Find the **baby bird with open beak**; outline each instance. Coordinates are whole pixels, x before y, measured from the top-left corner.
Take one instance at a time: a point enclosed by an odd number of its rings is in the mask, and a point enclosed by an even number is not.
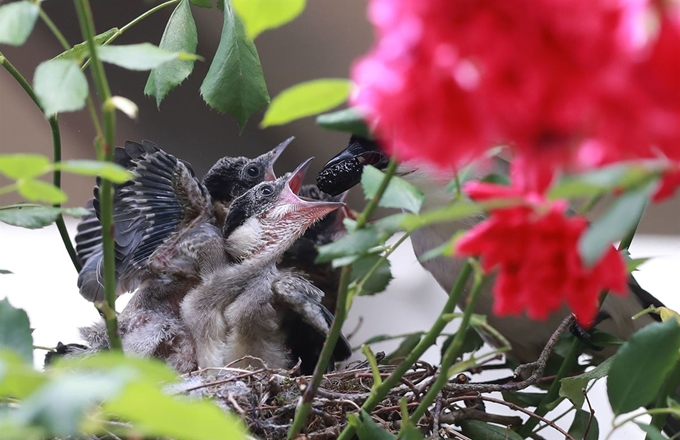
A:
[[[272,182],[262,182],[232,202],[223,230],[226,252],[238,261],[234,264],[222,266],[208,274],[204,274],[202,283],[187,294],[181,306],[182,319],[194,340],[199,367],[220,367],[247,356],[261,358],[269,368],[291,368],[300,358],[302,374],[310,374],[316,365],[333,316],[321,303],[324,294],[304,277],[289,269],[277,269],[277,262],[288,248],[313,224],[329,213],[343,206],[340,202],[304,200],[297,196],[309,160],[294,171]],[[334,361],[347,359],[352,352],[344,336],[335,347]],[[214,256],[206,254],[203,258],[214,259]],[[247,358],[242,363],[251,362]]]

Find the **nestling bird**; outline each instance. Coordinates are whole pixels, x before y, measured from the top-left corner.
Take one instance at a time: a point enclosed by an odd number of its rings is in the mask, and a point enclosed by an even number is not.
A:
[[[308,227],[328,213],[344,205],[338,202],[303,200],[297,196],[309,160],[293,172],[274,181],[259,184],[232,202],[223,230],[226,253],[235,258],[236,263],[217,266],[213,271],[202,275],[203,280],[200,285],[188,293],[182,304],[182,317],[194,340],[199,367],[220,367],[248,355],[260,358],[271,368],[290,368],[301,358],[301,372],[306,375],[313,371],[332,321],[332,314],[320,303],[324,294],[304,277],[289,269],[279,269],[276,264],[283,254],[305,231]],[[334,356],[336,361],[347,359],[352,351],[343,336],[335,347]],[[211,248],[215,255],[204,253],[200,259],[212,261],[221,258],[220,250]]]
[[[194,174],[190,164],[175,158],[164,160],[162,154],[157,154],[153,162],[144,159],[161,150],[150,141],[144,141],[140,144],[126,140],[125,147],[115,147],[114,156],[115,163],[135,172],[136,176],[129,182],[116,186],[114,196],[114,214],[116,251],[117,295],[134,290],[138,282],[136,278],[144,266],[144,262],[151,254],[174,230],[188,201],[180,201],[186,205],[180,205],[172,187],[174,178],[171,167],[175,167],[174,162],[183,164],[193,178]],[[275,178],[273,167],[276,160],[294,138],[291,137],[270,151],[253,159],[242,157],[223,157],[211,168],[203,179],[201,189],[211,195],[216,224],[222,224],[226,215],[226,209],[233,199],[258,183]],[[103,301],[101,226],[99,219],[99,186],[94,189],[95,198],[87,203],[86,208],[92,212],[78,224],[78,232],[75,239],[77,255],[82,265],[78,280],[78,285],[81,295],[90,301]]]
[[[132,180],[116,188],[114,199],[116,270],[120,292],[138,288],[118,318],[124,351],[141,356],[162,358],[180,372],[192,371],[195,367],[193,348],[180,317],[180,304],[186,293],[200,282],[202,273],[214,270],[229,261],[223,242],[221,228],[229,201],[243,190],[273,176],[272,164],[293,138],[290,138],[268,153],[252,160],[241,158],[222,159],[207,174],[203,184],[197,180],[190,166],[147,141],[140,144],[128,142],[124,147],[129,159],[128,167],[134,176]],[[91,271],[80,277],[92,281],[81,285],[81,292],[88,298],[101,297],[101,251],[86,254],[100,259],[96,264],[84,264]],[[82,329],[81,334],[93,350],[108,349],[109,342],[104,321]],[[201,258],[206,253],[210,253],[215,259]],[[94,286],[92,290],[82,291],[87,286]]]

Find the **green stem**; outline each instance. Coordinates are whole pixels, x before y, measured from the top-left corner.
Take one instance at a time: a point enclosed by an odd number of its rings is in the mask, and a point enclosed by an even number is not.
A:
[[[119,29],[104,42],[103,41],[102,45],[107,45],[111,43],[117,39],[121,35],[126,31],[146,18],[156,12],[164,8],[173,4],[179,3],[182,0],[170,0],[160,4],[148,10],[124,26]],[[82,67],[83,69],[88,66],[92,58],[88,58],[84,63]]]
[[[438,337],[449,322],[448,315],[453,312],[460,298],[464,291],[469,277],[472,271],[472,263],[468,260],[462,269],[449,295],[448,300],[434,324],[412,351],[407,356],[404,360],[383,382],[379,387],[373,389],[369,397],[360,408],[370,414],[389,392],[401,379],[406,372],[411,368],[414,363],[418,361],[425,351],[435,343]],[[350,425],[347,425],[337,440],[350,440],[354,438],[355,432],[355,428]]]
[[[548,405],[555,401],[559,396],[559,390],[561,386],[560,380],[567,377],[577,364],[579,356],[581,352],[581,342],[578,338],[574,337],[568,353],[561,365],[554,379],[553,380],[547,393],[541,400],[534,413],[539,416],[544,416],[549,410]],[[540,420],[531,416],[524,425],[519,428],[518,433],[523,438],[527,438],[537,424]]]
[[[37,96],[31,86],[21,74],[9,61],[1,52],[0,54],[0,64],[10,73],[40,110],[43,111]],[[68,233],[62,214],[59,212],[56,222],[62,241],[67,251],[76,270],[79,271],[81,267],[76,256],[76,253]],[[52,133],[53,149],[53,159],[55,163],[61,161],[61,144],[60,131],[56,115],[47,118]],[[55,169],[53,172],[53,183],[57,188],[61,188],[61,175],[60,171]],[[61,207],[57,203],[54,207]]]
[[[441,364],[437,378],[419,404],[410,416],[410,419],[417,423],[437,397],[442,388],[447,384],[449,377],[449,370],[453,365],[458,357],[462,348],[467,329],[480,292],[483,285],[484,278],[480,271],[475,271],[474,282],[471,292],[467,299],[462,320],[460,325],[452,342],[447,348],[442,359]]]
[[[115,289],[116,285],[115,272],[115,261],[113,237],[113,189],[110,181],[103,179],[100,187],[101,215],[103,253],[104,285],[106,305],[104,312],[111,350],[122,350],[122,344],[117,328],[117,321],[115,311]],[[104,160],[112,162],[114,149],[115,135],[115,109],[110,103],[111,94],[104,70],[102,61],[98,57],[96,45],[94,40],[95,32],[91,8],[88,0],[74,0],[79,23],[83,37],[87,44],[90,55],[92,75],[102,108],[104,135]]]
[[[290,440],[294,439],[303,428],[311,411],[313,399],[326,371],[341,332],[342,326],[346,318],[347,312],[348,293],[351,273],[351,266],[346,266],[342,268],[336,307],[336,313],[312,377],[302,396],[302,400],[295,416],[287,437]],[[365,227],[376,208],[397,168],[397,162],[392,159],[389,163],[382,181],[376,193],[358,217],[356,226],[357,230]]]
[[[64,36],[63,34],[45,12],[39,4],[39,15],[40,17],[50,30],[65,50],[71,49],[71,46]]]

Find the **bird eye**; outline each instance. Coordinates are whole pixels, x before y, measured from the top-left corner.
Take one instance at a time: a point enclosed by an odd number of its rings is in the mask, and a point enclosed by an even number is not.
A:
[[[264,185],[260,187],[259,192],[261,195],[266,196],[270,195],[272,194],[274,190],[272,186],[270,185]]]
[[[256,166],[251,166],[246,169],[246,171],[247,175],[254,178],[259,176],[260,172],[260,169]]]

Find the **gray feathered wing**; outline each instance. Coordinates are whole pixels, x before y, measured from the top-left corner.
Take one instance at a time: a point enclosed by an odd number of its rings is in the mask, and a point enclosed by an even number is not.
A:
[[[115,162],[132,172],[134,178],[123,184],[114,186],[114,233],[117,288],[117,295],[133,290],[137,287],[140,277],[153,260],[154,252],[184,225],[204,214],[209,213],[212,205],[208,192],[195,176],[191,166],[160,149],[153,142],[145,141],[139,143],[126,141],[124,147],[117,147],[115,151]],[[103,258],[101,237],[99,181],[94,190],[95,198],[87,204],[92,213],[80,222],[76,238],[77,253],[83,267],[79,275],[78,284],[81,295],[91,301],[103,301]]]

